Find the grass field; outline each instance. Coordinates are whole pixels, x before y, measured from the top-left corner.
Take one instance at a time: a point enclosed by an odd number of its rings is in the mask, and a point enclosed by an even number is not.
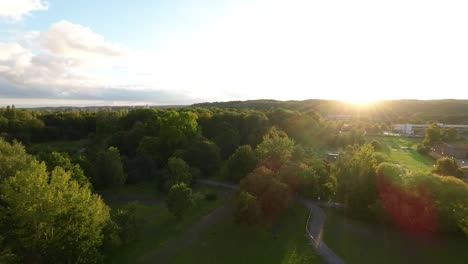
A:
[[[190,211],[186,217],[181,221],[177,221],[168,211],[165,204],[163,195],[157,192],[154,184],[146,183],[111,189],[100,192],[106,202],[113,208],[117,208],[131,202],[136,202],[136,217],[138,232],[137,239],[131,243],[116,249],[109,253],[107,263],[140,263],[149,261],[142,258],[146,256],[151,256],[162,246],[173,238],[178,236],[186,229],[205,215],[220,205],[222,201],[220,199],[210,202],[203,199],[198,206]],[[219,191],[216,189],[204,187],[195,189],[195,191],[201,192],[212,191]],[[151,260],[150,263],[158,263]]]
[[[271,232],[238,225],[234,223],[231,213],[217,224],[212,226],[199,240],[186,250],[180,252],[179,256],[170,263],[179,264],[200,263],[211,264],[219,263],[228,264],[255,264],[260,263],[277,264],[305,264],[322,263],[321,258],[315,254],[313,247],[309,244],[304,231],[305,225],[308,215],[308,211],[302,206],[297,205],[292,208],[277,226],[277,237],[275,238]]]
[[[435,264],[467,263],[468,259],[468,239],[464,237],[435,236],[431,238],[419,238],[405,234],[391,228],[364,222],[348,218],[343,214],[332,209],[326,209],[327,217],[325,225],[324,239],[328,246],[331,248],[348,263],[353,264],[372,264],[376,263],[383,264],[391,264],[395,263],[410,264],[418,263]]]
[[[434,160],[429,157],[422,155],[416,151],[416,145],[422,140],[418,138],[392,137],[394,136],[370,136],[366,138],[368,142],[376,141],[380,143],[382,147],[382,152],[387,155],[391,162],[397,163],[408,169],[412,171],[417,171],[428,172],[433,168]]]

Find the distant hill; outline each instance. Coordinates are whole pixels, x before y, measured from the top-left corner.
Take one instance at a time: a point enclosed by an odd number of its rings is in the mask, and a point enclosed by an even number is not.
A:
[[[468,100],[455,100],[451,99],[441,100],[389,100],[377,102],[366,106],[360,106],[350,103],[332,100],[310,99],[311,100],[295,101],[261,100],[235,101],[223,102],[202,103],[191,105],[195,107],[213,107],[226,108],[267,110],[277,108],[281,108],[300,111],[314,110],[318,112],[323,116],[332,115],[350,115],[361,118],[395,122],[405,122],[424,123],[430,121],[436,121],[446,123],[468,123]]]

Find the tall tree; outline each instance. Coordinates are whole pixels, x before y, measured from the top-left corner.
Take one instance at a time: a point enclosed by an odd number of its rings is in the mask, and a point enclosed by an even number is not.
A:
[[[80,166],[80,165],[72,163],[68,154],[66,153],[61,153],[54,151],[51,154],[43,155],[43,159],[46,163],[49,171],[52,171],[56,167],[60,167],[64,169],[71,174],[72,179],[78,182],[81,186],[90,187],[89,179],[85,176],[84,172]]]
[[[441,141],[441,130],[439,126],[437,124],[433,123],[425,130],[425,135],[423,140],[423,144],[426,146],[432,146],[436,144]]]
[[[0,183],[4,179],[8,177],[14,176],[18,171],[26,169],[30,166],[33,160],[32,156],[26,153],[25,147],[16,141],[11,144],[7,142],[0,138]]]
[[[123,169],[123,166],[119,151],[116,147],[109,147],[108,149],[102,152],[98,155],[97,162],[97,179],[93,179],[95,184],[100,187],[109,187],[113,186],[122,185],[125,183],[127,177]]]
[[[333,172],[338,182],[338,194],[340,199],[348,206],[357,213],[362,213],[366,215],[368,207],[374,204],[377,198],[376,183],[376,169],[377,163],[373,154],[373,147],[369,144],[361,146],[349,146],[341,152],[339,157],[334,167]]]
[[[187,185],[190,185],[192,180],[192,176],[190,170],[190,168],[186,162],[182,159],[174,157],[171,157],[168,161],[169,182],[171,186],[175,184],[183,183]]]
[[[0,228],[17,256],[21,256],[21,261],[25,263],[92,263],[100,261],[98,249],[102,242],[102,229],[109,220],[109,209],[98,195],[92,194],[89,188],[83,188],[75,181],[71,179],[71,174],[58,166],[49,174],[44,163],[33,161],[30,167],[20,171],[14,176],[7,179],[0,185],[2,202]]]
[[[230,156],[227,162],[227,170],[229,175],[229,179],[237,182],[247,175],[249,173],[253,171],[256,166],[257,162],[257,158],[255,153],[249,145],[244,145],[239,147],[238,147],[236,151]]]
[[[184,183],[180,183],[174,185],[171,187],[166,200],[166,204],[169,211],[180,220],[184,215],[193,205],[193,199],[192,190]]]
[[[262,142],[257,146],[256,150],[261,162],[267,167],[275,171],[279,170],[283,165],[292,155],[295,145],[294,141],[289,138],[286,133],[273,127],[264,137]]]

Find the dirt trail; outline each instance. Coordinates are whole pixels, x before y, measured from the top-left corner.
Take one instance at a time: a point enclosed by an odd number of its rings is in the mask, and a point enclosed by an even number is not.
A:
[[[218,207],[211,212],[205,216],[199,221],[193,225],[182,234],[177,237],[170,240],[166,243],[159,249],[155,252],[141,257],[137,260],[137,263],[151,263],[166,264],[170,263],[175,256],[198,240],[200,236],[210,228],[210,227],[218,222],[231,212],[232,203],[227,199],[227,195],[219,199],[226,199],[226,202],[222,206]]]

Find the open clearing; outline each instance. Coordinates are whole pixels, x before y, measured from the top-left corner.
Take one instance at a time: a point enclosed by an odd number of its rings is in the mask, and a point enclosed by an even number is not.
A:
[[[413,138],[390,136],[370,136],[366,138],[369,143],[375,140],[375,141],[379,142],[382,148],[381,152],[387,155],[390,161],[401,165],[405,167],[411,171],[429,172],[432,168],[434,164],[434,160],[417,152],[416,148],[417,144],[421,142],[421,138]]]
[[[137,239],[130,243],[116,249],[109,253],[107,261],[110,263],[141,263],[146,261],[140,257],[144,256],[151,256],[155,254],[157,250],[170,241],[180,235],[192,225],[197,222],[215,208],[221,205],[221,199],[214,201],[201,200],[197,208],[193,208],[184,218],[182,221],[177,221],[175,217],[170,214],[166,207],[163,195],[157,192],[156,186],[151,182],[110,189],[100,192],[106,202],[114,209],[132,202],[136,203]],[[220,192],[217,189],[208,187],[194,188],[194,191],[204,193],[208,191],[213,192]]]
[[[190,247],[180,253],[171,263],[177,264],[200,263],[223,263],[227,264],[250,263],[255,264],[259,263],[280,264],[305,264],[322,263],[321,257],[316,255],[305,234],[305,226],[309,211],[302,206],[296,203],[287,213],[277,226],[274,227],[276,235],[269,231],[242,226],[235,224],[231,213],[229,214],[216,224],[211,227],[199,240]]]
[[[416,237],[400,232],[393,228],[379,225],[375,223],[370,223],[350,218],[341,212],[329,208],[325,210],[327,215],[327,219],[325,223],[325,228],[324,239],[327,244],[331,248],[348,263],[364,264],[368,263],[391,264],[395,263],[410,264],[418,263],[435,264],[444,263],[448,264],[453,263],[464,263],[468,258],[468,240],[464,237],[452,237],[445,235],[435,235],[431,237]]]

